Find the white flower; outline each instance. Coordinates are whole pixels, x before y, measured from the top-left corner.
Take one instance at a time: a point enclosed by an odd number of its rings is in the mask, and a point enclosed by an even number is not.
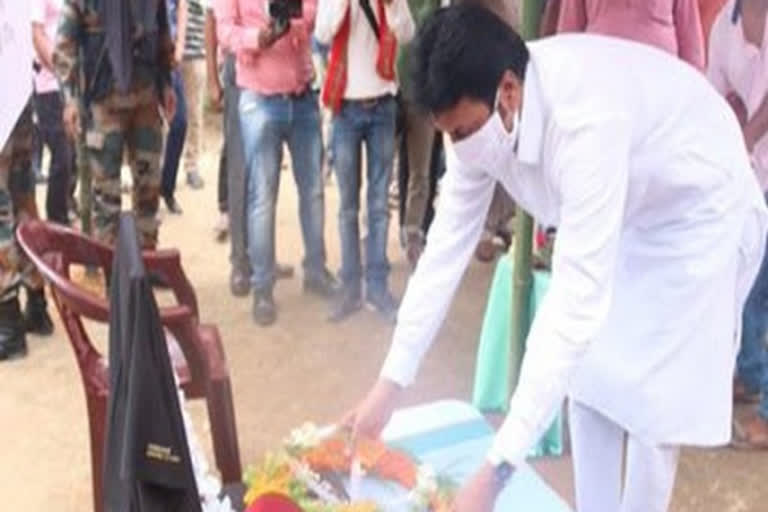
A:
[[[287,459],[293,473],[294,477],[305,485],[321,499],[330,504],[335,504],[339,503],[338,498],[334,495],[333,490],[329,484],[323,480],[319,474],[314,471],[306,464],[292,459]]]
[[[429,503],[430,499],[438,490],[437,476],[433,468],[430,465],[424,464],[417,469],[416,486],[409,492],[408,499],[413,506],[420,508],[426,507]]]
[[[431,495],[436,492],[438,487],[437,480],[437,475],[433,467],[427,464],[421,464],[417,471],[417,477],[416,488]]]
[[[204,499],[201,505],[203,512],[234,512],[234,509],[231,504],[229,497],[226,497],[222,500],[208,498]]]
[[[321,442],[320,430],[316,425],[308,421],[299,428],[293,430],[290,434],[285,443],[288,448],[299,449],[308,449],[316,446]]]

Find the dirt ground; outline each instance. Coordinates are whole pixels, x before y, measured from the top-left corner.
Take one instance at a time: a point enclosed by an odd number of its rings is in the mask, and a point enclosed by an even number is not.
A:
[[[180,173],[178,199],[184,209],[184,216],[168,216],[163,210],[162,245],[181,248],[185,269],[197,290],[203,321],[219,324],[231,369],[241,452],[244,463],[257,460],[265,450],[275,446],[288,430],[306,420],[333,421],[360,398],[377,373],[390,341],[391,327],[366,311],[339,326],[326,324],[327,305],[322,301],[302,295],[300,271],[294,280],[279,283],[276,293],[281,315],[276,326],[266,329],[257,328],[250,319],[250,299],[233,299],[228,290],[228,245],[214,242],[213,227],[217,219],[216,198],[217,153],[219,148],[218,121],[210,119],[201,169],[207,185],[203,191],[191,191]],[[91,509],[90,473],[87,424],[83,391],[72,351],[60,326],[52,339],[30,338],[30,357],[0,367],[0,511],[37,511],[82,512]],[[672,511],[677,512],[768,512],[768,455],[741,453],[725,449],[713,451],[686,450],[679,474]],[[429,353],[416,384],[408,396],[408,404],[449,397],[470,398],[476,345],[492,267],[474,263],[468,272],[434,349]],[[289,173],[284,173],[277,219],[277,252],[279,260],[300,267],[303,250],[298,225],[295,187]],[[334,184],[326,189],[326,236],[330,267],[335,270],[339,264],[339,241],[336,226],[337,195]],[[547,480],[568,500],[572,501],[571,469],[568,458],[537,463]],[[390,256],[393,262],[394,290],[401,295],[408,272],[396,240],[396,229],[391,229]],[[203,404],[191,404],[197,430],[209,453],[211,443]],[[107,331],[101,326],[92,332],[102,345]]]

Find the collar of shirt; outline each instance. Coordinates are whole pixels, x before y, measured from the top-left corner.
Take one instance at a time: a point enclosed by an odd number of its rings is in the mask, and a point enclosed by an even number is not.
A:
[[[531,59],[527,67],[523,88],[523,98],[517,147],[518,160],[524,164],[533,165],[538,165],[540,161],[541,149],[543,139],[544,123],[544,112],[540,82],[535,62]]]

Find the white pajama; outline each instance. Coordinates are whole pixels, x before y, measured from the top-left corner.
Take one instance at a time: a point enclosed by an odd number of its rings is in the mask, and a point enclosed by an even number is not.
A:
[[[647,443],[628,433],[622,427],[593,409],[576,401],[570,401],[570,427],[573,448],[577,512],[667,512],[672,494],[680,451],[678,446],[660,446]],[[626,471],[622,472],[626,445]],[[622,483],[622,473],[625,477]]]

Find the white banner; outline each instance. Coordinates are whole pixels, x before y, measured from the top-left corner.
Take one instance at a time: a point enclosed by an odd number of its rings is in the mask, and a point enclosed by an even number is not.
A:
[[[0,148],[5,144],[22,110],[32,94],[32,43],[30,9],[28,2],[20,0],[0,0],[0,76],[3,85],[0,89]]]

